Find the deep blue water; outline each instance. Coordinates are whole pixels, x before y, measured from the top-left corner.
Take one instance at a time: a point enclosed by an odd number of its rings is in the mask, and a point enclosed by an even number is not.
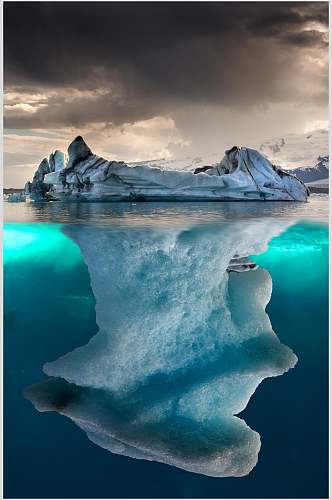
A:
[[[295,352],[299,360],[295,368],[282,376],[264,380],[251,398],[241,417],[260,434],[262,443],[257,465],[248,476],[237,478],[214,478],[192,473],[167,465],[115,455],[93,444],[80,429],[68,419],[54,412],[39,413],[21,393],[26,387],[43,379],[42,366],[80,345],[84,345],[98,330],[95,317],[95,300],[91,289],[89,273],[77,246],[60,232],[61,224],[36,222],[7,223],[5,230],[4,310],[5,314],[4,361],[4,491],[6,498],[278,498],[328,498],[328,232],[326,224],[308,221],[295,223],[284,233],[272,240],[267,251],[253,258],[262,267],[268,270],[273,280],[272,299],[266,308],[274,329],[280,340]]]

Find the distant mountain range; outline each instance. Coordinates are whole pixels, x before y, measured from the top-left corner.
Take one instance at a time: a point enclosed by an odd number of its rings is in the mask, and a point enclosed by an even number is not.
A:
[[[327,155],[325,156],[318,156],[318,161],[316,165],[312,167],[299,167],[294,169],[288,170],[292,173],[298,177],[302,181],[306,183],[312,183],[316,181],[327,180],[329,176],[329,156]]]
[[[259,150],[271,160],[275,164],[285,168],[296,176],[302,181],[309,185],[310,188],[327,189],[328,187],[329,170],[328,139],[328,131],[324,129],[320,129],[307,134],[294,134],[281,138],[267,141],[260,146]]]
[[[263,142],[259,148],[260,152],[269,158],[271,162],[284,168],[294,170],[297,168],[316,168],[317,161],[319,163],[321,158],[325,158],[329,155],[328,130],[324,129],[320,129],[309,133],[303,134],[290,134],[284,137],[273,139]]]
[[[220,162],[223,156],[224,156],[224,152],[218,153],[204,154],[203,156],[195,157],[188,156],[180,158],[172,159],[166,159],[164,158],[152,160],[148,160],[137,162],[130,162],[127,164],[133,166],[142,165],[147,165],[151,167],[161,168],[163,170],[193,171],[197,168],[200,168],[204,166],[209,165],[213,166]]]
[[[272,163],[285,169],[296,175],[299,179],[306,183],[317,181],[323,179],[328,179],[329,173],[328,138],[328,131],[324,129],[320,129],[306,134],[291,134],[281,138],[272,139],[261,144],[259,151],[267,157]],[[180,170],[193,171],[199,167],[203,167],[207,165],[216,165],[222,158],[224,152],[213,153],[205,154],[199,157],[186,157],[174,159],[160,159],[129,163],[132,165],[147,165],[151,167],[156,167],[167,170]]]

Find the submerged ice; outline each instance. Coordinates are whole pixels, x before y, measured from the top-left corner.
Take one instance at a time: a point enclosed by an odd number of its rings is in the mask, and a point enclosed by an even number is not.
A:
[[[263,251],[271,238],[287,227],[286,223],[254,221],[237,222],[180,229],[109,228],[67,224],[62,230],[79,246],[89,270],[92,288],[96,299],[96,320],[100,330],[87,344],[44,366],[44,371],[50,378],[27,389],[26,395],[40,411],[54,410],[72,419],[94,443],[112,452],[135,458],[158,461],[193,472],[219,477],[247,475],[256,464],[260,447],[260,436],[237,415],[244,409],[260,382],[268,377],[281,375],[296,364],[296,356],[274,333],[265,309],[271,297],[272,283],[268,271],[248,265],[247,256]]]

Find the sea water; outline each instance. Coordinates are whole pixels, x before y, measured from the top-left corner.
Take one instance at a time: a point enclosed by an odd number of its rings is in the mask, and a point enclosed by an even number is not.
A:
[[[14,498],[127,497],[213,497],[217,498],[256,497],[325,497],[328,492],[328,238],[326,197],[316,197],[308,204],[274,203],[138,204],[7,204],[4,244],[4,366],[5,370],[4,431],[5,496]],[[220,271],[235,248],[252,250],[250,257],[260,268],[240,275]],[[47,374],[77,384],[86,403],[70,407],[67,388],[46,385],[47,393],[25,392],[47,383]],[[229,422],[236,417],[253,441],[243,463],[243,445],[238,432]],[[98,435],[74,419],[77,407],[94,426],[98,420]],[[256,327],[267,341],[241,350],[245,338],[252,339]],[[109,433],[119,437],[127,444],[110,452]],[[216,451],[227,458],[218,461],[217,474],[229,477],[210,477]],[[112,405],[105,408],[105,398],[96,397],[96,390],[112,394]],[[57,411],[40,413],[36,409],[41,403]],[[116,410],[124,422],[123,429],[112,416]],[[108,330],[107,344],[103,344],[102,328]],[[233,305],[226,302],[232,292],[237,299]],[[197,442],[204,437],[205,444],[198,453]],[[267,238],[267,248],[259,245]]]

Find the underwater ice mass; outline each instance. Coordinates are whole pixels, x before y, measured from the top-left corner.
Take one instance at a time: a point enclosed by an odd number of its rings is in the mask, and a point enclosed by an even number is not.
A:
[[[89,270],[93,292],[96,299],[96,321],[100,330],[88,343],[44,366],[44,371],[50,378],[27,389],[25,395],[41,411],[53,410],[67,416],[85,432],[90,440],[111,452],[139,459],[152,460],[204,475],[220,477],[247,475],[256,465],[261,444],[259,434],[248,426],[238,415],[245,407],[258,386],[265,378],[281,375],[296,365],[297,359],[291,349],[281,343],[273,330],[265,309],[271,297],[272,281],[268,271],[259,268],[243,272],[231,272],[230,260],[263,252],[271,239],[285,230],[291,223],[270,219],[199,226],[159,229],[103,227],[69,224],[62,227],[63,232],[78,245]]]

